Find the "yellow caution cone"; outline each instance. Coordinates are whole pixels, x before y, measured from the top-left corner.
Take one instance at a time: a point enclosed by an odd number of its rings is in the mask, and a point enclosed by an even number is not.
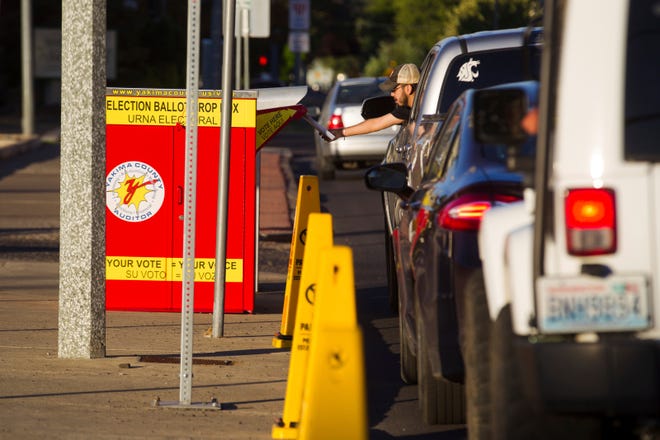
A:
[[[323,252],[320,262],[319,276],[312,328],[312,332],[307,374],[304,390],[299,439],[303,440],[346,439],[359,440],[368,438],[367,405],[362,332],[358,325],[355,299],[352,250],[345,246],[334,246]]]
[[[315,299],[315,292],[318,279],[318,274],[320,255],[333,245],[332,216],[326,213],[310,213],[308,218],[307,231],[307,238],[303,258],[303,268],[300,283],[301,293],[298,297],[295,318],[295,330],[293,336],[283,415],[279,422],[272,427],[272,439],[296,439],[298,435],[303,393],[308,364],[311,330]]]
[[[318,182],[318,176],[304,175],[300,176],[289,259],[281,326],[277,335],[273,338],[272,345],[277,348],[286,348],[291,347],[295,318],[300,279],[303,265],[303,256],[306,239],[308,217],[311,212],[320,212],[320,200]]]

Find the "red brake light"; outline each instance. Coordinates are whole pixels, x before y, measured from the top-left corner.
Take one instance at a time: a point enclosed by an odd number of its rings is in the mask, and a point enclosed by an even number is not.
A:
[[[475,231],[479,229],[480,223],[486,211],[496,204],[514,202],[520,200],[519,197],[508,195],[469,194],[460,197],[445,206],[438,214],[437,219],[438,225],[444,228],[452,230],[471,230]]]
[[[568,253],[572,255],[598,255],[616,252],[616,215],[614,190],[608,189],[601,189],[587,188],[568,190],[565,199],[565,213],[567,248]]]
[[[328,122],[328,129],[337,129],[344,128],[344,126],[343,121],[341,115],[332,114]]]

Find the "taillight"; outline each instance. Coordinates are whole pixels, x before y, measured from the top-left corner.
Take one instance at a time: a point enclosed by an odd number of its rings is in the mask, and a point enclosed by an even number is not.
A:
[[[437,221],[438,225],[444,228],[452,230],[478,230],[482,219],[486,211],[496,204],[516,202],[521,199],[515,196],[499,194],[495,195],[483,194],[469,194],[460,197],[446,205],[437,215]]]
[[[328,122],[328,129],[337,129],[344,128],[344,126],[343,121],[341,115],[332,114]]]
[[[610,189],[601,189],[587,188],[585,189],[572,189],[567,191],[565,198],[565,213],[567,252],[572,255],[597,255],[615,253],[617,244],[616,233],[616,216],[614,191]]]

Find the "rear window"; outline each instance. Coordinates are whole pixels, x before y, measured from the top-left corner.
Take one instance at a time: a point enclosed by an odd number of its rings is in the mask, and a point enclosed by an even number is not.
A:
[[[337,93],[336,102],[338,104],[361,104],[365,99],[377,96],[385,95],[386,93],[381,90],[378,86],[383,80],[380,80],[376,82],[365,84],[361,84],[345,85],[339,86]]]
[[[638,0],[630,2],[630,8],[628,24],[628,34],[626,68],[625,109],[625,159],[652,161],[656,162],[660,160],[660,82],[657,77],[660,70],[660,5],[657,0]]]
[[[486,147],[480,146],[482,156],[489,161],[503,164],[507,164],[508,153],[507,155],[508,146],[504,145],[491,145]],[[525,141],[519,148],[518,157],[523,159],[526,158],[533,159],[535,156],[537,137],[538,136],[534,135],[528,137]]]
[[[488,87],[511,82],[515,82],[539,78],[541,55],[541,46],[531,46],[527,49],[520,47],[480,52],[473,52],[456,57],[452,62],[448,70],[443,87],[437,111],[444,114],[455,99],[467,89]]]

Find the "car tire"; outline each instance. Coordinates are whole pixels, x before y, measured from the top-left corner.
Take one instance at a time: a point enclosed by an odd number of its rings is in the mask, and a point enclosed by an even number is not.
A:
[[[569,439],[602,438],[603,433],[601,421],[594,417],[558,415],[541,411],[526,397],[519,361],[513,346],[514,336],[512,329],[511,308],[510,304],[502,309],[492,328],[491,335],[490,356],[491,431],[493,440],[540,439]]]
[[[417,357],[413,352],[408,342],[411,335],[406,335],[406,332],[404,322],[405,317],[401,314],[399,314],[399,325],[400,347],[400,374],[404,383],[409,384],[417,384],[418,380],[417,367]]]
[[[489,350],[491,325],[482,270],[476,270],[468,276],[462,296],[463,300],[463,337],[461,341],[465,367],[466,414],[468,435],[469,439],[491,439],[490,426],[491,422],[489,376]]]
[[[334,180],[336,176],[335,174],[335,170],[333,169],[324,169],[320,174],[320,176],[321,180],[330,181],[330,180]]]
[[[509,304],[502,309],[493,326],[491,334],[490,355],[490,385],[492,424],[492,439],[519,439],[538,438],[535,425],[537,421],[530,403],[523,396],[524,387],[519,366],[514,352],[511,313]]]
[[[396,264],[394,258],[393,244],[392,237],[389,231],[387,217],[385,217],[384,232],[386,267],[387,284],[390,308],[393,313],[398,314],[399,310],[399,304],[398,285],[396,268]]]
[[[464,424],[466,419],[465,410],[465,389],[462,384],[449,381],[443,378],[435,378],[432,373],[427,353],[424,332],[419,326],[419,319],[417,328],[418,384],[418,391],[419,401],[424,422],[430,425],[441,424]]]
[[[322,156],[319,156],[317,160],[317,166],[318,174],[321,180],[327,180],[327,181],[335,179],[335,168],[333,164]]]

